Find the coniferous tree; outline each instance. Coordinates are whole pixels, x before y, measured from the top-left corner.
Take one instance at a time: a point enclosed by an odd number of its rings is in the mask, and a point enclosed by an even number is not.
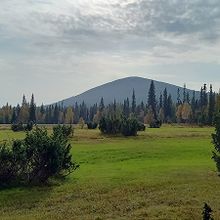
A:
[[[36,106],[34,100],[34,96],[32,93],[31,100],[29,110],[29,122],[37,123],[36,122]]]
[[[180,93],[180,89],[178,87],[177,94],[177,105],[178,105],[182,104],[181,99]]]
[[[195,91],[193,91],[193,94],[191,102],[192,116],[192,122],[195,122],[195,118],[196,108],[196,104]]]
[[[132,100],[132,104],[131,108],[133,109],[131,109],[133,114],[137,113],[136,112],[136,100],[135,91],[133,88]]]
[[[163,94],[163,102],[164,116],[166,122],[168,115],[168,97],[167,90],[165,87]]]
[[[105,108],[104,101],[103,97],[102,96],[99,106],[99,111],[102,112],[103,112],[104,108]]]
[[[187,102],[186,101],[186,84],[184,84],[183,93],[183,103]]]
[[[58,124],[59,120],[59,109],[57,103],[56,103],[54,108],[53,117],[53,122],[54,124]]]
[[[186,94],[186,101],[189,105],[190,103],[190,96],[188,91]]]
[[[128,118],[130,113],[129,100],[128,98],[124,100],[123,111],[123,115]]]
[[[163,97],[161,92],[159,102],[159,109],[163,108]]]
[[[215,110],[215,94],[214,94],[212,89],[212,85],[210,85],[209,98],[208,113],[208,121],[209,125],[212,125],[213,121],[214,114]]]
[[[16,109],[17,108],[13,107],[13,111],[11,121],[12,124],[17,123],[17,116]]]
[[[155,120],[157,118],[156,107],[156,98],[155,89],[154,82],[152,79],[150,86],[148,94],[148,108],[152,108],[151,109],[153,112]]]

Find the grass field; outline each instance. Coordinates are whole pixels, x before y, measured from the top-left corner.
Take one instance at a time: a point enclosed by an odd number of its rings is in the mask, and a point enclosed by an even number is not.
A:
[[[80,219],[84,220],[119,219],[166,219],[170,220],[175,219],[197,220],[202,218],[201,214],[204,201],[208,203],[214,211],[214,219],[220,219],[220,179],[217,175],[215,165],[211,159],[212,144],[210,136],[214,128],[193,128],[177,126],[165,126],[160,129],[148,129],[135,138],[107,137],[101,136],[98,130],[76,130],[74,137],[71,141],[73,145],[72,152],[75,160],[80,164],[80,168],[63,182],[57,182],[49,186],[25,188],[20,187],[0,191],[0,219]],[[0,140],[5,140],[24,137],[24,133],[13,133],[5,128],[0,130]]]

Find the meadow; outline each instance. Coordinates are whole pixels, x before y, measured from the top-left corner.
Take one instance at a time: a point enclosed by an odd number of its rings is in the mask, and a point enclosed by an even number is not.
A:
[[[80,165],[80,169],[68,176],[66,180],[54,181],[46,186],[38,187],[15,187],[8,189],[1,189],[0,194],[0,219],[17,219],[22,220],[39,219],[79,219],[87,220],[118,219],[122,220],[133,219],[143,220],[148,219],[176,219],[195,220],[202,219],[202,208],[205,201],[212,207],[215,220],[220,218],[220,178],[217,174],[215,164],[211,158],[212,152],[211,134],[215,129],[207,127],[170,126],[166,125],[159,129],[147,129],[136,137],[131,138],[103,136],[98,130],[76,129],[74,136],[71,140],[73,157]],[[0,141],[25,137],[25,132],[14,133],[6,127],[0,127]]]

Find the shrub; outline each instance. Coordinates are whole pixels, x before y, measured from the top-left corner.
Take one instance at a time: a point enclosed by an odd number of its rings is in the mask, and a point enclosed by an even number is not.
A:
[[[29,131],[31,131],[33,128],[34,123],[31,121],[30,122],[29,121],[25,127],[24,125],[24,130]]]
[[[22,125],[24,124],[20,122],[17,124],[12,124],[11,126],[11,130],[15,132],[24,131],[31,131],[33,128],[34,123],[32,121],[28,122],[26,125]]]
[[[137,119],[134,117],[128,117],[130,118],[123,117],[120,119],[112,119],[109,117],[102,117],[100,120],[99,127],[100,131],[105,134],[110,134],[114,135],[117,134],[121,134],[125,136],[136,136],[139,127]],[[143,127],[142,128],[143,130]]]
[[[138,122],[138,131],[145,131],[146,129],[146,125],[145,127],[144,123],[142,123]]]
[[[102,117],[100,120],[99,127],[100,131],[105,134],[116,134],[120,133],[121,129],[121,121],[118,119],[112,119],[108,117]]]
[[[211,213],[213,212],[210,206],[206,203],[204,205],[202,215],[203,213],[203,220],[214,220]]]
[[[163,123],[159,120],[153,120],[150,124],[150,128],[160,128],[162,124]]]
[[[68,142],[67,136],[63,134],[62,130],[60,129],[55,130],[51,136],[49,136],[46,129],[38,128],[38,127],[33,131],[27,133],[24,140],[15,140],[11,146],[4,144],[0,145],[0,184],[3,185],[19,183],[34,184],[41,184],[46,182],[50,177],[61,176],[65,176],[69,174],[79,167],[76,163],[72,162],[72,157],[70,153],[71,146]]]
[[[220,172],[220,114],[219,114],[217,115],[216,116],[214,121],[215,129],[215,134],[212,134],[212,139],[213,139],[212,143],[214,144],[215,150],[214,148],[212,159],[215,161],[218,172]]]
[[[136,118],[132,117],[130,118],[123,118],[122,120],[121,127],[121,131],[122,135],[127,136],[135,136],[137,135],[138,127],[138,122]]]
[[[96,129],[98,125],[97,123],[89,122],[87,122],[87,125],[88,129]]]
[[[14,122],[11,126],[11,130],[15,132],[22,131],[24,131],[24,128],[22,123],[14,124]]]
[[[60,134],[61,134],[65,137],[68,137],[73,136],[74,132],[74,127],[73,129],[72,125],[67,126],[65,125],[64,125],[60,126],[62,125],[58,125],[54,127],[53,128],[53,133],[57,135]]]

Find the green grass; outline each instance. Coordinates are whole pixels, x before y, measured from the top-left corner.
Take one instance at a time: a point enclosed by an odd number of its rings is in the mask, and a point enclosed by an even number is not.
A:
[[[111,137],[102,136],[98,130],[77,130],[72,141],[73,145],[72,153],[75,160],[80,163],[80,169],[71,175],[64,181],[55,183],[49,186],[24,188],[20,187],[0,191],[0,219],[85,219],[140,219],[187,219],[200,219],[204,201],[210,204],[214,212],[215,219],[220,219],[220,179],[217,175],[215,165],[211,159],[211,152],[213,148],[210,136],[214,128],[197,128],[174,126],[165,126],[160,129],[148,129],[135,138]],[[13,133],[7,130],[0,130],[0,140],[18,138],[22,138],[25,133]]]

